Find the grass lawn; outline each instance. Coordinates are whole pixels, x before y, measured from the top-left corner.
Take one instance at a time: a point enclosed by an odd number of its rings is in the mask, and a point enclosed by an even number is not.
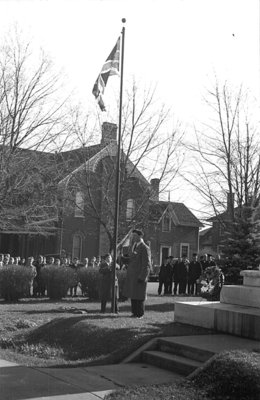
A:
[[[119,302],[120,314],[116,316],[109,313],[100,315],[100,305],[98,301],[91,301],[83,297],[73,298],[67,298],[58,302],[53,302],[46,298],[38,299],[25,299],[15,303],[7,303],[0,300],[0,358],[29,366],[78,366],[115,363],[119,362],[152,337],[161,336],[172,336],[202,334],[209,333],[206,329],[173,323],[174,297],[161,297],[154,295],[149,295],[146,304],[146,312],[144,318],[140,320],[130,317],[130,301]]]
[[[105,397],[105,400],[171,400],[216,400],[211,397],[207,396],[207,394],[201,389],[196,388],[195,386],[185,380],[184,382],[178,383],[159,385],[143,386],[127,388],[120,389],[120,390],[113,392]]]

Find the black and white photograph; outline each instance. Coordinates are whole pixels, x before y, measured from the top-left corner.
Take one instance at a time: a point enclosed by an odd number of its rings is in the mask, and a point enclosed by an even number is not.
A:
[[[260,400],[260,0],[0,0],[0,400]]]

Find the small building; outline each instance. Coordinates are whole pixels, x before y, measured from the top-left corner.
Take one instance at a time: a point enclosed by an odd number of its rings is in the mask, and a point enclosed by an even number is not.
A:
[[[199,249],[199,228],[203,225],[183,203],[160,201],[157,194],[157,200],[156,198],[151,202],[149,210],[147,237],[148,237],[151,243],[151,248],[154,265],[160,265],[164,258],[171,255],[175,258],[179,258],[184,256],[190,259],[193,253],[198,253]]]
[[[223,212],[209,218],[207,220],[212,226],[200,232],[200,253],[207,253],[211,254],[215,257],[221,257],[222,249],[226,239],[226,231],[231,221],[231,215],[232,211],[236,215],[238,208],[234,208],[234,196],[227,193],[227,203],[226,208]]]
[[[199,252],[201,255],[206,254],[213,254],[211,255],[215,256],[212,246],[212,227],[211,227],[203,229],[199,233]]]

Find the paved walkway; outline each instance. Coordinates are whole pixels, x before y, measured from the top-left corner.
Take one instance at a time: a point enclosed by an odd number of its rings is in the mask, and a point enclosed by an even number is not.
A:
[[[103,399],[109,392],[120,388],[124,386],[157,384],[169,383],[181,378],[177,374],[149,365],[141,363],[134,363],[110,365],[88,367],[84,368],[36,368],[26,367],[2,360],[0,360],[0,400],[92,400]],[[218,352],[225,350],[242,349],[260,349],[260,342],[248,339],[244,339],[230,335],[198,335],[194,336],[184,336],[171,339],[180,343]]]
[[[111,391],[126,386],[136,385],[159,384],[172,382],[175,379],[179,379],[178,375],[149,365],[137,363],[97,366],[82,368],[31,368],[0,360],[0,400],[23,400],[27,399],[34,400],[92,400],[102,399]]]

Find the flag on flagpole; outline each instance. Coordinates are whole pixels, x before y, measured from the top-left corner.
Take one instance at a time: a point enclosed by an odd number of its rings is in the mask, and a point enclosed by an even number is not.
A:
[[[92,92],[96,99],[101,110],[102,111],[106,111],[105,105],[102,96],[104,92],[109,76],[114,75],[119,75],[119,70],[120,48],[120,37],[119,37],[114,47],[105,62],[99,75],[95,82]]]

